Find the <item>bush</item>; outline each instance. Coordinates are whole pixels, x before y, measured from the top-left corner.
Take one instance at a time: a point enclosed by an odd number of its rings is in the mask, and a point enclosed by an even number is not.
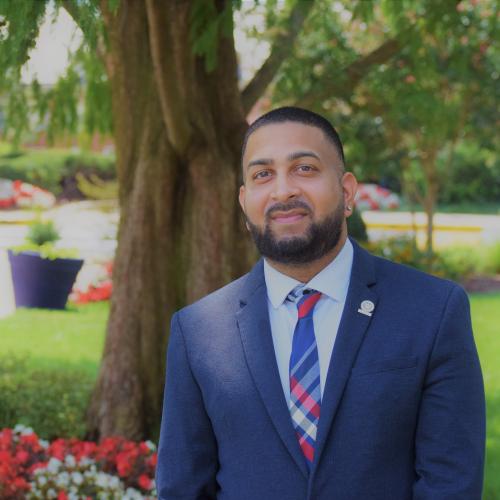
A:
[[[54,499],[63,500],[96,498],[101,499],[143,500],[155,498],[154,474],[157,461],[156,447],[150,442],[137,443],[119,438],[105,438],[99,443],[86,441],[57,439],[51,443],[40,439],[31,429],[18,424],[14,429],[6,428],[0,431],[0,452],[2,459],[0,466],[0,498],[7,500],[31,499],[36,500]]]
[[[463,282],[474,274],[483,272],[484,261],[481,254],[481,251],[470,247],[452,247],[440,251],[435,273],[454,281]]]
[[[500,243],[498,243],[486,248],[485,251],[484,267],[483,272],[491,274],[500,274]]]
[[[103,179],[112,179],[116,177],[114,158],[93,153],[75,153],[67,150],[55,149],[44,149],[40,150],[27,150],[16,154],[8,153],[0,154],[0,178],[14,180],[18,179],[41,187],[51,192],[57,196],[68,190],[72,191],[76,190],[76,176],[78,172],[88,175],[93,174]]]
[[[500,273],[500,243],[489,247],[452,247],[441,250],[434,254],[430,262],[430,267],[426,252],[418,248],[412,238],[408,236],[384,239],[365,245],[369,251],[392,261],[408,265],[433,274],[437,276],[460,282],[464,282],[474,274],[495,274]]]
[[[87,373],[73,368],[30,369],[27,358],[11,357],[3,356],[0,360],[0,428],[7,427],[12,427],[19,423],[37,429],[41,437],[45,439],[52,439],[58,437],[75,437],[82,438],[85,434],[85,414],[95,379]]]
[[[359,242],[367,242],[368,240],[367,231],[366,226],[363,220],[359,211],[354,207],[352,214],[347,220],[348,234],[352,237]]]
[[[418,248],[413,238],[409,236],[403,236],[399,237],[394,237],[376,241],[377,242],[371,242],[367,245],[367,249],[374,254],[395,262],[411,266],[421,270],[427,270],[428,266],[428,258],[425,252]]]

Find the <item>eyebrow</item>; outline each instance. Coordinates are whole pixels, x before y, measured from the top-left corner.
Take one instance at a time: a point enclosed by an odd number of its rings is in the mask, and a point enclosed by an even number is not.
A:
[[[311,157],[316,159],[319,161],[320,159],[318,155],[312,151],[304,150],[299,150],[288,155],[286,159],[289,161],[293,161],[300,158],[307,157]],[[262,159],[257,159],[250,161],[247,165],[247,169],[253,166],[260,165],[270,165],[274,163],[274,160],[270,158],[260,158]]]

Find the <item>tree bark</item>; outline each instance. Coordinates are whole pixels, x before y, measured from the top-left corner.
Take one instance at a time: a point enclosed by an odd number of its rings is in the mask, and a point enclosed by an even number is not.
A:
[[[121,1],[116,12],[107,11],[107,0],[103,0],[101,6],[109,41],[106,67],[112,87],[113,107],[121,215],[114,271],[114,288],[101,367],[88,412],[89,437],[121,435],[131,439],[154,438],[158,430],[165,370],[165,349],[167,342],[170,316],[174,310],[201,297],[242,274],[251,266],[252,254],[237,202],[240,146],[246,125],[237,85],[236,58],[233,39],[220,36],[218,40],[218,65],[212,73],[207,73],[202,60],[193,55],[187,39],[190,2]],[[172,129],[176,115],[185,125],[174,133]],[[170,44],[166,45],[165,33],[158,31],[158,22],[165,26]],[[166,75],[167,71],[176,73],[175,89]]]

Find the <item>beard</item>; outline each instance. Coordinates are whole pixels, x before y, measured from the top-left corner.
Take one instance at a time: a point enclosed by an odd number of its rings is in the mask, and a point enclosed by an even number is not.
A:
[[[266,214],[266,221],[263,231],[246,218],[249,229],[256,246],[262,256],[278,263],[296,265],[307,264],[319,259],[336,247],[340,240],[344,220],[343,199],[338,205],[333,212],[320,221],[312,222],[303,236],[297,236],[281,239],[277,239],[270,226],[269,220],[274,211],[284,211],[301,208],[311,212],[310,207],[300,200],[296,200],[286,204],[275,204]]]

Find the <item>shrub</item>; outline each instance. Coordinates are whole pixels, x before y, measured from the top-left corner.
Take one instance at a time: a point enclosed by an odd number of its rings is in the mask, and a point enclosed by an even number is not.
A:
[[[435,272],[442,276],[455,281],[463,282],[472,275],[482,272],[483,262],[482,251],[469,247],[452,247],[441,250],[438,257]]]
[[[496,274],[500,274],[500,242],[486,248],[485,248],[484,271],[486,273]]]
[[[44,222],[40,220],[37,220],[30,225],[27,236],[27,241],[35,245],[40,246],[46,243],[54,243],[60,239],[60,235],[55,226],[53,221],[48,221]]]
[[[77,189],[76,174],[80,172],[86,175],[94,174],[103,179],[110,179],[115,178],[115,158],[92,153],[75,153],[68,150],[54,149],[44,149],[42,150],[28,150],[13,154],[8,153],[0,154],[0,178],[14,180],[18,179],[41,187],[57,195],[61,195],[64,191]]]
[[[418,248],[412,237],[406,236],[391,238],[369,243],[367,247],[372,253],[386,258],[395,262],[402,263],[433,274],[437,276],[460,282],[464,282],[474,274],[495,274],[500,272],[500,244],[487,247],[452,247],[441,250],[433,255],[430,261],[430,267],[426,252]]]
[[[152,499],[155,495],[153,478],[157,460],[156,447],[150,442],[137,443],[119,438],[107,438],[98,443],[86,441],[57,439],[51,443],[40,439],[31,429],[18,424],[14,429],[6,428],[0,431],[0,497],[5,500],[36,499],[72,500],[89,498],[135,500]]]
[[[427,270],[428,264],[428,258],[425,252],[419,249],[412,237],[408,236],[402,236],[400,237],[394,237],[370,242],[367,246],[368,250],[377,255],[385,258],[391,261],[411,266],[421,270]]]
[[[367,242],[368,240],[367,231],[366,226],[363,220],[359,211],[355,207],[351,215],[347,220],[347,224],[348,230],[349,235],[359,242]]]
[[[0,427],[12,427],[18,423],[37,428],[42,438],[49,439],[60,437],[83,437],[85,433],[85,413],[93,386],[95,380],[89,374],[73,368],[30,369],[27,358],[3,356],[0,360]]]

